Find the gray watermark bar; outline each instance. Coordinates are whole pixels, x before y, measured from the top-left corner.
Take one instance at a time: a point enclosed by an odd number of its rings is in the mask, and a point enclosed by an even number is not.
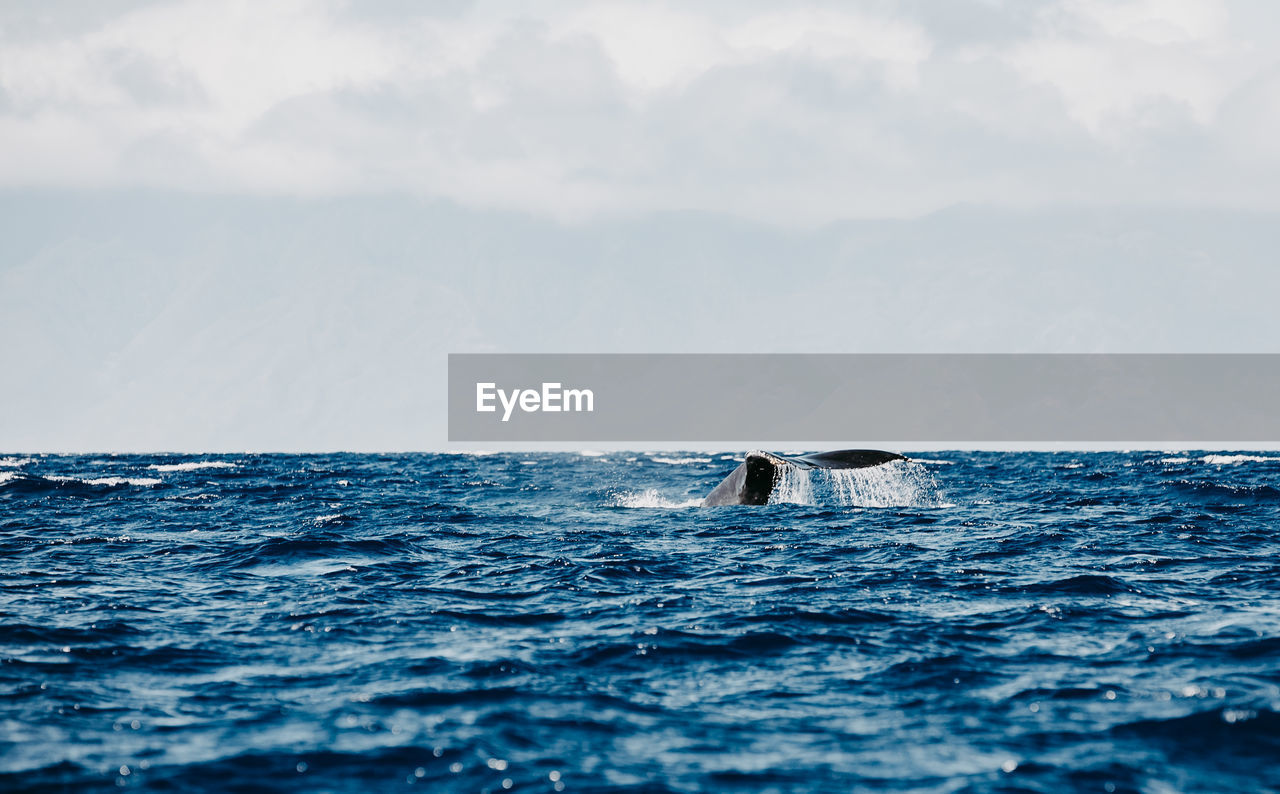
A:
[[[450,354],[449,359],[449,441],[454,442],[773,442],[826,441],[899,442],[1186,442],[1203,441],[1272,443],[1280,440],[1280,354]]]

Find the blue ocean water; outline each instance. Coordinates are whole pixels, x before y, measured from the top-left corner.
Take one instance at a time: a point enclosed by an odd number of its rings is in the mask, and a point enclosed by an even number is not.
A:
[[[105,456],[0,457],[0,790],[321,791],[706,791],[1151,792],[1280,790],[1280,456],[1276,453],[937,453],[842,479],[817,475],[781,484],[779,505],[699,509],[695,503],[735,466],[735,454],[610,454]]]

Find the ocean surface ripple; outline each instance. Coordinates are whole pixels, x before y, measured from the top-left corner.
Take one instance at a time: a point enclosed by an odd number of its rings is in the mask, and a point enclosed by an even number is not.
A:
[[[1280,790],[1280,463],[1277,453],[1115,453],[930,453],[881,477],[792,483],[771,506],[698,508],[697,501],[734,467],[742,452],[435,455],[0,455],[0,790],[319,791],[727,791],[1118,792]]]

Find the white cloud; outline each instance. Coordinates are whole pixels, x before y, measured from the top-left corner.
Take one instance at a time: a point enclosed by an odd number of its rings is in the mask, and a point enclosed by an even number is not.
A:
[[[1200,125],[1212,125],[1220,103],[1237,86],[1266,63],[1268,56],[1237,46],[1226,32],[1227,10],[1223,3],[1212,0],[1188,0],[1156,3],[1145,0],[1101,3],[1096,0],[1074,0],[1044,16],[1045,27],[1040,34],[1016,46],[1006,55],[1010,64],[1029,80],[1047,83],[1063,94],[1071,118],[1104,138],[1129,132],[1130,117],[1144,102],[1165,101],[1181,106]]]
[[[63,25],[16,24],[0,49],[0,186],[147,186],[206,192],[328,195],[396,190],[577,220],[604,213],[697,208],[808,226],[847,216],[910,215],[965,201],[1019,205],[1058,201],[1195,201],[1280,210],[1280,194],[1272,189],[1280,151],[1270,114],[1243,106],[1242,96],[1266,97],[1280,39],[1280,13],[1273,6],[1212,0],[1065,0],[1035,4],[973,1],[948,18],[936,6],[814,2],[777,6],[570,2],[531,10],[484,2],[428,15],[412,5],[390,9],[315,0],[145,3]]]
[[[1118,2],[1111,0],[1070,0],[1063,5],[1062,13],[1088,26],[1095,26],[1108,36],[1142,41],[1152,44],[1170,44],[1211,40],[1224,34],[1229,15],[1227,5],[1221,0],[1125,0]]]
[[[771,54],[784,54],[821,61],[848,61],[884,65],[886,81],[898,85],[915,85],[916,79],[915,68],[928,57],[932,45],[922,29],[909,22],[874,15],[816,9],[795,8],[782,12],[767,13],[749,20],[729,32],[729,39],[747,51],[762,50]]]
[[[707,70],[734,60],[736,54],[726,44],[714,21],[685,10],[678,10],[659,4],[600,3],[586,5],[566,15],[554,28],[559,35],[576,34],[596,39],[607,54],[621,79],[630,87],[642,94],[680,88]]]

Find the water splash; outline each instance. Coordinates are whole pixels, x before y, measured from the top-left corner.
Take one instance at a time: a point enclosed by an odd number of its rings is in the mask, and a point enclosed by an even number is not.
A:
[[[944,505],[937,483],[925,467],[911,461],[894,461],[878,466],[854,469],[804,469],[794,466],[784,466],[779,468],[774,490],[770,498],[770,504],[832,505],[866,507],[931,507]]]
[[[664,496],[656,489],[649,489],[639,492],[621,492],[612,494],[606,504],[613,507],[638,508],[662,508],[669,509],[695,507],[700,506],[702,500],[698,498],[679,500],[674,500]]]
[[[795,504],[808,505],[815,504],[813,489],[813,470],[805,469],[792,465],[780,465],[776,471],[774,488],[769,499],[770,504]]]

